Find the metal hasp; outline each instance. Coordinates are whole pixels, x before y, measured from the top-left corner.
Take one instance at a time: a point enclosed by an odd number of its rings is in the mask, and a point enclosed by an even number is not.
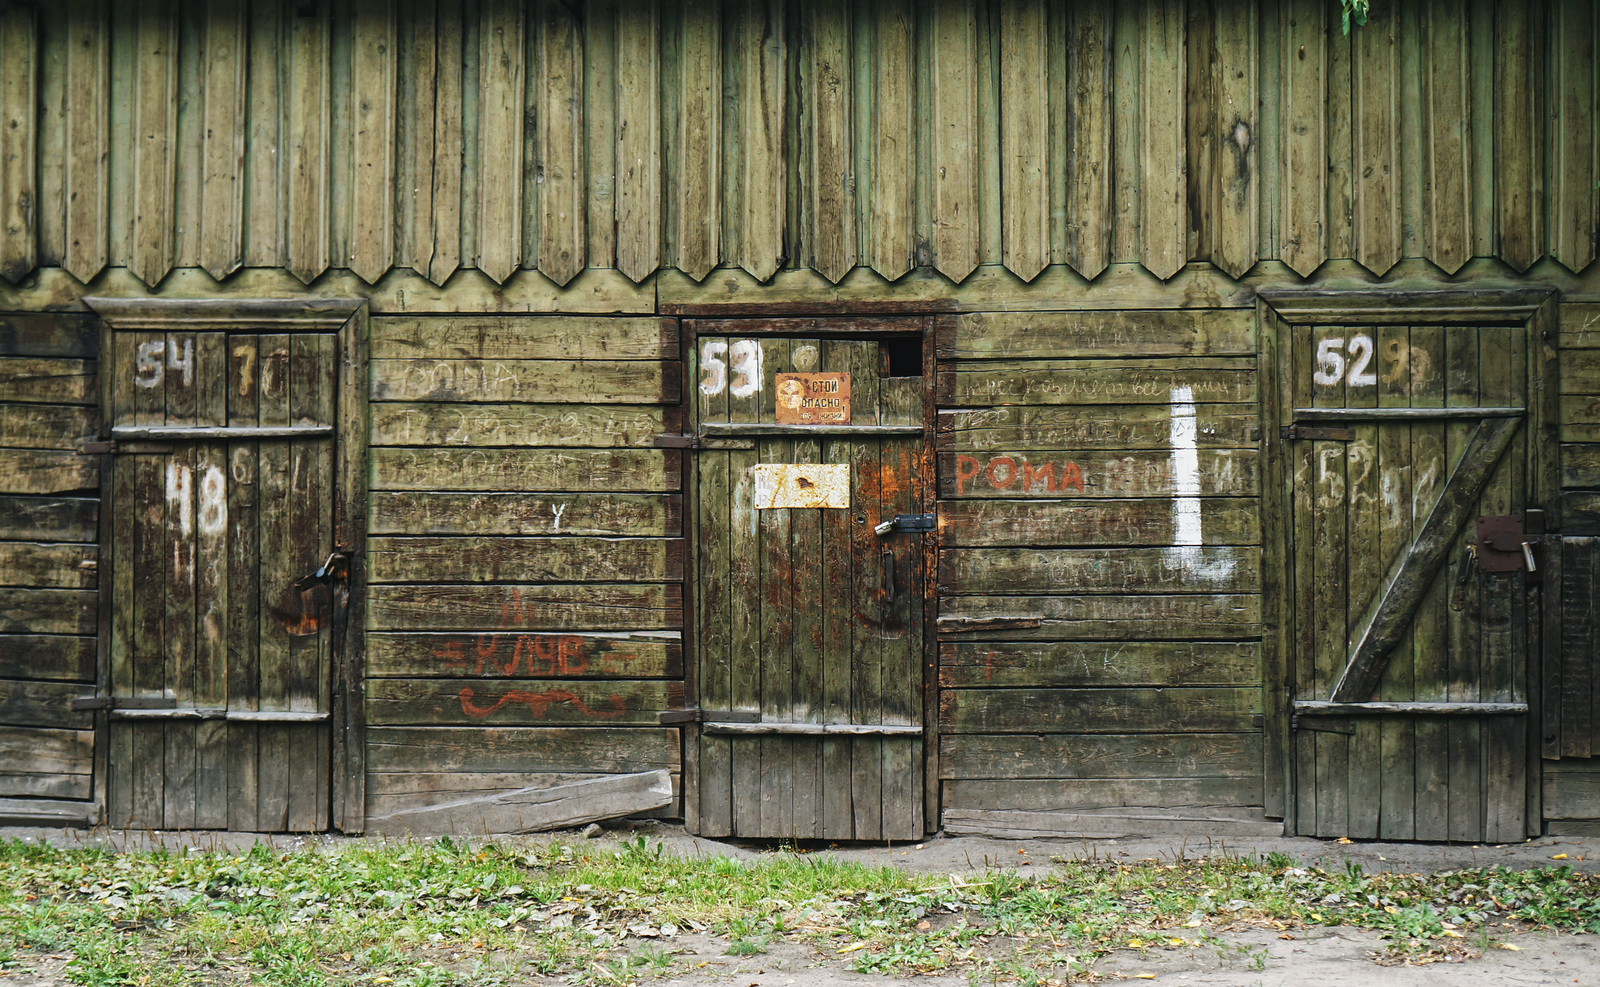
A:
[[[897,514],[892,518],[875,526],[874,530],[879,536],[900,532],[922,532],[935,530],[937,521],[937,515],[930,513],[922,514]]]
[[[1524,531],[1524,519],[1521,515],[1481,516],[1476,520],[1477,549],[1476,555],[1479,572],[1509,572],[1524,570],[1531,574],[1537,573],[1538,567],[1531,547],[1541,542],[1540,535]]]

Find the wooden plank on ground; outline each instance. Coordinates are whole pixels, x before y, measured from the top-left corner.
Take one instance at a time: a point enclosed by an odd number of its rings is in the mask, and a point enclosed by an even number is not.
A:
[[[576,782],[548,788],[525,788],[495,796],[457,801],[367,819],[370,830],[383,834],[490,833],[533,832],[575,826],[599,820],[649,811],[671,803],[673,795],[670,777],[664,770]]]

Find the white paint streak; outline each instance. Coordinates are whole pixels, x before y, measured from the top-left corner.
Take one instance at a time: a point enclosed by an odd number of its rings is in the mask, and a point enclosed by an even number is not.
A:
[[[176,526],[181,536],[187,538],[192,533],[193,527],[192,475],[189,466],[176,464],[169,459],[166,470],[166,499],[169,513],[168,522]]]
[[[1203,547],[1203,527],[1200,498],[1201,489],[1198,459],[1198,434],[1192,388],[1184,386],[1170,390],[1170,440],[1173,494],[1173,548],[1169,550],[1169,557],[1190,578],[1223,582],[1232,577],[1234,562],[1226,558],[1209,558]]]
[[[553,504],[551,508],[553,515],[553,531],[559,532],[562,516],[567,506],[564,502],[559,504]]]

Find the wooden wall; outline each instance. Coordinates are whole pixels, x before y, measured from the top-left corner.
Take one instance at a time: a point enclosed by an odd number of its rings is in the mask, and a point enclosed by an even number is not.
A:
[[[1000,265],[1027,282],[1052,265],[1093,280],[1112,263],[1137,263],[1164,280],[1194,259],[1241,277],[1257,260],[1279,260],[1302,276],[1340,257],[1382,276],[1403,258],[1423,258],[1453,274],[1471,257],[1495,257],[1519,273],[1547,256],[1576,273],[1593,261],[1596,224],[1595,0],[1384,3],[1347,38],[1327,0],[1085,2],[974,0],[782,3],[446,0],[164,0],[136,5],[66,0],[58,11],[8,0],[0,14],[0,275],[15,283],[39,266],[60,267],[86,283],[110,265],[155,287],[174,269],[199,268],[222,280],[247,267],[285,268],[306,283],[341,268],[371,284],[404,267],[442,284],[469,267],[500,283],[527,269],[560,286],[595,268],[640,281],[667,267],[701,281],[721,266],[766,280],[783,269],[809,268],[835,284],[858,267],[892,281],[923,265],[961,283],[980,265]]]
[[[681,431],[677,321],[643,317],[487,317],[373,318],[371,352],[371,486],[367,628],[368,816],[532,784],[662,768],[681,773],[679,729],[655,726],[659,712],[683,708],[683,542],[682,451],[654,448],[655,436]]]
[[[1078,811],[1128,807],[1222,806],[1259,819],[1263,804],[1259,424],[1254,310],[1205,310],[950,315],[937,320],[939,406],[937,436],[941,537],[939,558],[940,766],[946,811]]]
[[[98,618],[96,565],[99,539],[99,457],[76,454],[73,443],[96,433],[97,419],[96,335],[92,318],[74,315],[0,315],[0,685],[0,799],[24,799],[29,818],[47,818],[73,810],[54,801],[92,798],[93,712],[72,709],[72,699],[94,695]]]

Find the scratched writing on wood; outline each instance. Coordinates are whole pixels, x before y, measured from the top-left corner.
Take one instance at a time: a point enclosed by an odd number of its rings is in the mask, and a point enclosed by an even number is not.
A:
[[[432,653],[447,669],[464,674],[492,677],[513,677],[521,673],[531,677],[554,677],[590,675],[622,675],[631,673],[629,667],[640,660],[638,653],[615,650],[612,642],[594,642],[577,635],[531,634],[480,634],[471,639],[455,638],[445,640]]]
[[[996,490],[1014,490],[1019,493],[1058,493],[1063,491],[1084,492],[1084,481],[1077,463],[1069,461],[1059,467],[1053,462],[1035,464],[1023,457],[1000,456],[991,458],[986,465],[971,455],[958,455],[956,462],[956,491],[958,495],[965,492],[968,482],[981,479]]]
[[[458,693],[463,713],[475,719],[484,719],[511,705],[524,705],[537,718],[543,719],[552,705],[566,704],[586,718],[613,719],[626,713],[626,702],[621,695],[610,695],[605,701],[607,708],[595,709],[587,705],[581,696],[567,689],[553,689],[542,692],[514,689],[508,691],[487,705],[474,704],[475,693],[471,687],[465,687]]]

